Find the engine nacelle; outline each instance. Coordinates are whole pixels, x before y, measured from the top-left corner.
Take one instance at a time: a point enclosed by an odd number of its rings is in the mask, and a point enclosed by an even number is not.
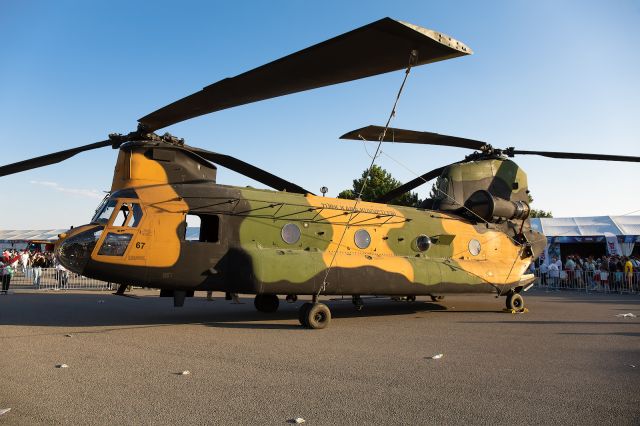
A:
[[[524,201],[511,201],[498,197],[494,196],[489,192],[485,190],[478,190],[471,195],[465,202],[465,207],[470,210],[476,215],[488,222],[497,222],[505,220],[515,219],[524,220],[530,215],[530,206]]]

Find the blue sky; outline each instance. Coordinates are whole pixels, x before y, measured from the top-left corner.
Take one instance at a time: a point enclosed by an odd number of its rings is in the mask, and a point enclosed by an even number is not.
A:
[[[473,48],[474,55],[416,68],[409,78],[393,126],[480,139],[500,147],[515,146],[520,149],[594,152],[640,155],[640,25],[640,1],[415,1],[319,2],[301,1],[169,2],[115,1],[103,2],[3,0],[0,11],[0,165],[104,139],[111,132],[127,133],[135,128],[137,119],[160,107],[213,83],[386,16],[449,34]],[[384,124],[404,73],[398,72],[217,112],[163,129],[186,139],[189,144],[233,155],[315,191],[324,185],[332,196],[349,186],[370,162],[362,143],[338,141],[340,134],[367,124]],[[0,229],[39,229],[75,226],[88,222],[102,193],[110,187],[116,151],[107,149],[81,154],[61,164],[0,178]],[[523,156],[515,159],[527,171],[535,207],[553,211],[555,216],[625,214],[639,209],[640,166],[633,164],[559,160]],[[462,158],[467,152],[460,149],[385,144],[379,163],[401,181]],[[261,186],[250,180],[220,167],[219,183]],[[419,189],[422,197],[428,193],[430,184]]]

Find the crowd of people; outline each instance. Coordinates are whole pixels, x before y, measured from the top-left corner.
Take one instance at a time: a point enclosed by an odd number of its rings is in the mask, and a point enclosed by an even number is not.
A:
[[[20,251],[13,249],[7,249],[2,252],[0,259],[0,274],[2,277],[2,289],[1,294],[7,294],[9,289],[12,276],[17,272],[22,272],[28,279],[32,279],[35,287],[39,288],[42,275],[42,270],[46,268],[54,268],[64,271],[64,267],[58,263],[52,252],[44,252],[25,250]],[[60,276],[64,276],[61,272]]]
[[[564,263],[556,256],[552,256],[547,264],[539,260],[532,264],[530,269],[538,278],[539,285],[551,288],[584,289],[598,291],[640,292],[640,260],[635,256],[592,256],[584,257],[577,254],[567,255]],[[38,251],[7,249],[2,252],[0,259],[0,274],[2,278],[2,287],[1,294],[7,294],[9,289],[12,276],[17,272],[22,272],[27,279],[32,280],[35,288],[39,288],[43,269],[48,268],[55,268],[58,283],[63,289],[68,278],[68,271],[58,262],[52,252],[42,252]]]
[[[634,256],[619,256],[615,255],[596,257],[592,256],[584,257],[577,254],[567,255],[564,263],[556,256],[552,256],[548,263],[538,262],[533,266],[534,272],[539,278],[541,285],[553,288],[577,288],[605,292],[614,291],[634,293],[640,290],[640,259]]]

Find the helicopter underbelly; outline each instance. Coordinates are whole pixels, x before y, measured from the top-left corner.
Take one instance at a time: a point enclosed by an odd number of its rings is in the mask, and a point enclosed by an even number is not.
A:
[[[376,258],[368,255],[338,254],[334,266],[327,272],[322,253],[302,250],[258,249],[251,251],[231,249],[210,267],[204,260],[199,267],[194,267],[195,258],[191,256],[182,265],[180,261],[171,268],[125,267],[114,268],[110,265],[91,262],[87,267],[85,275],[114,283],[137,285],[163,289],[210,290],[255,294],[259,293],[280,294],[316,294],[326,280],[322,294],[397,295],[420,295],[458,293],[490,293],[523,286],[531,282],[518,276],[508,282],[497,283],[486,280],[464,269],[456,262],[450,259],[436,259],[395,256]],[[393,272],[389,265],[394,262],[407,266],[407,270]],[[339,266],[350,263],[351,267]]]
[[[374,294],[419,295],[450,293],[482,293],[495,292],[497,286],[506,289],[523,285],[518,276],[507,283],[494,283],[467,271],[450,259],[434,259],[398,256],[377,257],[344,253],[336,255],[334,266],[328,269],[322,253],[318,251],[267,249],[257,248],[252,250],[230,250],[230,254],[221,260],[216,267],[216,277],[202,282],[198,289],[206,289],[247,293],[302,294],[315,294],[322,288],[322,294]],[[405,270],[391,266],[395,262],[402,266]]]

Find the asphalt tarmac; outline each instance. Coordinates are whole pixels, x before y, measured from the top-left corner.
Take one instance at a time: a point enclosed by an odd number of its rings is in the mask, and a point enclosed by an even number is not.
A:
[[[593,295],[531,291],[524,298],[529,314],[501,313],[505,301],[491,296],[448,296],[438,305],[422,299],[415,303],[395,302],[385,299],[365,299],[365,309],[355,312],[349,300],[328,302],[335,318],[326,330],[305,330],[298,324],[297,309],[302,302],[281,304],[277,314],[257,313],[250,297],[242,299],[245,304],[235,305],[218,297],[210,303],[201,296],[186,301],[184,308],[173,308],[171,299],[156,297],[157,291],[133,291],[139,298],[117,297],[101,292],[20,292],[0,297],[0,409],[12,408],[0,418],[0,424],[285,424],[300,416],[308,425],[401,424],[640,424],[640,297],[636,295]],[[615,317],[625,313],[635,313],[636,318]],[[435,360],[428,357],[441,353],[443,358]],[[55,368],[64,362],[69,368]],[[177,374],[188,369],[189,375]]]

